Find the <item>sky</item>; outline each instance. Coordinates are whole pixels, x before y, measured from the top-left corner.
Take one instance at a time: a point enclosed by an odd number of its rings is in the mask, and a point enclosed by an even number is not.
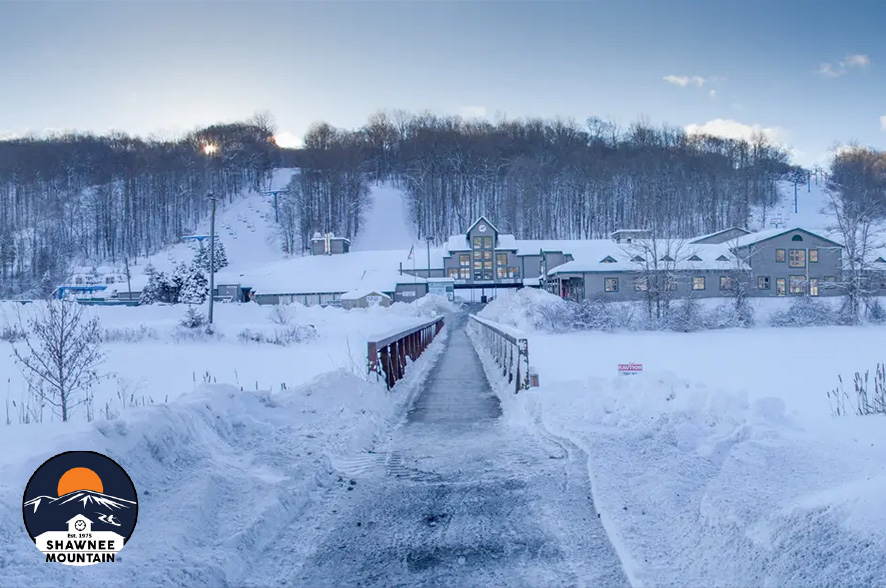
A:
[[[886,150],[886,43],[882,39],[886,2],[859,0],[680,0],[468,1],[464,0],[393,2],[369,1],[178,1],[0,0],[0,137],[65,130],[104,132],[115,130],[145,136],[174,137],[204,124],[242,120],[265,109],[273,114],[281,143],[295,144],[313,122],[324,121],[341,128],[358,128],[377,110],[425,111],[482,118],[563,117],[579,121],[595,116],[626,126],[640,119],[728,136],[742,136],[756,129],[789,148],[796,162],[806,165],[824,161],[832,148],[852,141]]]

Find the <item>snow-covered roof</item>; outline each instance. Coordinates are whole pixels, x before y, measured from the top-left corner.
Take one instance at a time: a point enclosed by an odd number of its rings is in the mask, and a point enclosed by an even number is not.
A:
[[[499,233],[498,229],[484,216],[481,215],[467,230],[468,233],[478,224],[482,221],[491,228],[494,232]]]
[[[739,227],[728,227],[730,228],[723,229],[710,233],[696,237],[692,238],[692,243],[712,238],[731,231],[742,231],[745,235],[750,234],[750,231]]]
[[[408,251],[403,252],[394,265],[398,267],[398,263],[402,263],[403,270],[424,270],[428,269],[428,252],[426,248],[417,246],[413,251],[413,259],[408,259]],[[442,269],[444,266],[444,258],[448,252],[444,249],[430,248],[430,261],[432,269]]]
[[[755,244],[788,233],[795,231],[801,231],[814,236],[830,241],[839,246],[840,244],[832,239],[823,235],[798,227],[786,229],[768,229],[748,234],[730,241],[729,244],[734,247],[744,247]]]
[[[462,251],[469,251],[471,248],[468,238],[466,234],[455,235],[450,236],[447,242],[447,249],[449,252]],[[502,250],[517,251],[519,241],[511,234],[498,234],[498,240],[495,249]]]
[[[638,244],[621,244],[605,239],[581,241],[581,247],[571,250],[574,260],[547,270],[548,276],[560,273],[607,273],[644,270],[649,267],[644,260],[650,253]],[[737,259],[726,244],[690,244],[684,241],[673,241],[659,240],[654,243],[657,256],[661,259],[667,255],[676,261],[670,262],[661,262],[658,267],[685,271],[692,271],[749,269],[749,266]],[[653,242],[644,242],[645,247]]]
[[[330,236],[330,240],[347,242],[350,243],[350,240],[347,238],[334,236]],[[312,239],[312,242],[319,241],[325,241],[325,237],[321,235],[317,236],[317,233]]]
[[[368,251],[352,252],[346,255],[318,256],[302,256],[271,263],[238,275],[236,282],[252,288],[258,294],[284,294],[341,293],[357,290],[375,289],[384,292],[394,292],[398,283],[425,283],[425,278],[399,274],[398,261],[406,257],[407,251],[390,251]]]
[[[374,290],[355,290],[342,294],[340,297],[341,300],[346,300],[350,301],[357,300],[369,295],[375,295],[380,296],[386,299],[391,300],[391,298],[387,295],[385,293]]]

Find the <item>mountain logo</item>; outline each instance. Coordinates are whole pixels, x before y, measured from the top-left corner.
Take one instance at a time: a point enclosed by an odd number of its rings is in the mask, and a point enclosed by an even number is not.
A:
[[[112,459],[100,453],[88,451],[71,451],[59,454],[44,462],[31,477],[23,494],[23,518],[26,529],[39,550],[45,554],[45,561],[77,566],[114,562],[116,555],[128,541],[134,531],[138,514],[138,502],[135,488],[127,472]]]

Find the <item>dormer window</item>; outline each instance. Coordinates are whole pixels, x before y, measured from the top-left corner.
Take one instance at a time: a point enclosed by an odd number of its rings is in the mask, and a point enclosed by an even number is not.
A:
[[[601,263],[617,263],[617,261],[613,258],[610,256],[608,256],[606,257],[599,262]]]
[[[725,256],[725,255],[721,255],[715,260],[721,262],[726,262],[730,260]]]
[[[882,263],[886,264],[886,259],[882,258],[884,257],[879,257],[874,261],[877,263]]]
[[[792,237],[792,241],[797,242],[802,242],[803,240],[802,236],[800,235],[795,235]]]
[[[673,262],[674,260],[671,256],[667,255],[664,255],[660,260],[660,261],[669,262]]]
[[[638,255],[636,255],[630,260],[633,262],[645,262],[645,260],[642,256]]]
[[[700,256],[695,255],[693,255],[687,259],[689,260],[687,261],[699,262],[703,260],[699,257]]]

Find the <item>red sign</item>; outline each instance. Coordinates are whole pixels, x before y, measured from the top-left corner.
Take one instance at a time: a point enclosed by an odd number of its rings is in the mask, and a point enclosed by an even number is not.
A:
[[[624,375],[636,375],[643,371],[643,365],[639,363],[626,363],[624,364],[618,364],[618,370],[619,374]]]

